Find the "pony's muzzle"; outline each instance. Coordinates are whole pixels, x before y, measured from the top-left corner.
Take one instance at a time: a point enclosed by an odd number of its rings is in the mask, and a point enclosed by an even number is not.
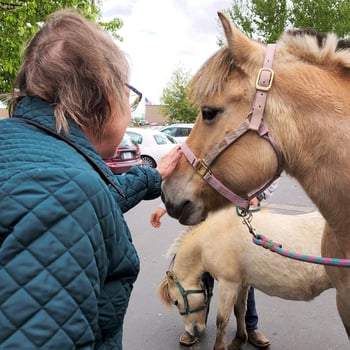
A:
[[[189,325],[185,325],[185,330],[190,336],[194,337],[199,335],[203,333],[206,327],[206,324],[201,322],[196,321],[194,324]]]

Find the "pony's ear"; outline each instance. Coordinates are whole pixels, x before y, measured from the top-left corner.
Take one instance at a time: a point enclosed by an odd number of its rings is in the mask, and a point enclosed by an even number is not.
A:
[[[171,298],[169,294],[169,290],[168,286],[169,286],[167,277],[164,277],[162,281],[160,283],[158,287],[158,294],[160,298],[160,299],[165,305],[169,307],[173,305]]]
[[[220,20],[224,31],[228,46],[231,52],[234,59],[234,64],[239,67],[245,71],[249,71],[249,67],[254,67],[257,65],[260,67],[264,59],[265,49],[263,45],[249,38],[244,34],[234,25],[230,19],[225,13],[220,11],[218,14]]]
[[[175,282],[175,277],[173,272],[171,271],[167,271],[166,273],[167,279],[169,284],[174,284]]]

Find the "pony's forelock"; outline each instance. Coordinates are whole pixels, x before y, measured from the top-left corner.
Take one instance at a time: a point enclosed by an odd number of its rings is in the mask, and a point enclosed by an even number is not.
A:
[[[191,80],[190,87],[191,96],[195,102],[201,104],[202,99],[217,94],[221,93],[229,78],[233,70],[237,68],[234,64],[232,53],[228,47],[223,47],[207,60]]]

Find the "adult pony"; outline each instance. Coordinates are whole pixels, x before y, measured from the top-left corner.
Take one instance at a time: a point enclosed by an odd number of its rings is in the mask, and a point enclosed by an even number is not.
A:
[[[231,344],[230,349],[240,349],[247,343],[247,336],[244,319],[246,308],[247,289],[252,286],[267,294],[291,300],[311,300],[325,290],[331,288],[331,284],[323,266],[291,260],[272,253],[253,244],[246,226],[242,224],[241,219],[231,208],[217,212],[185,234],[180,241],[176,241],[169,249],[167,255],[176,254],[173,270],[167,272],[167,277],[160,283],[159,292],[162,301],[167,305],[176,304],[183,317],[188,340],[195,336],[195,328],[202,332],[205,327],[206,305],[206,299],[201,282],[202,275],[207,271],[218,283],[220,292],[219,307],[217,314],[217,334],[214,349],[220,350],[226,349],[226,330],[233,307],[237,322],[237,328],[236,335]],[[300,215],[286,215],[270,212],[264,209],[255,216],[256,226],[271,239],[277,242],[284,242],[283,247],[314,255],[320,255],[322,230],[325,221],[318,212]]]
[[[168,213],[184,224],[192,225],[204,220],[209,212],[230,203],[206,182],[221,183],[221,193],[233,192],[232,201],[245,206],[254,191],[259,190],[274,179],[282,170],[296,178],[326,220],[322,245],[322,256],[350,259],[350,158],[350,51],[344,47],[334,34],[320,35],[312,32],[292,31],[284,33],[276,45],[265,45],[249,39],[236,28],[223,13],[219,13],[227,41],[227,45],[214,54],[201,68],[192,80],[193,95],[201,110],[193,129],[187,140],[184,150],[189,162],[183,156],[174,173],[163,183],[163,197]],[[350,269],[326,267],[327,272],[337,292],[337,308],[347,332],[350,337]]]

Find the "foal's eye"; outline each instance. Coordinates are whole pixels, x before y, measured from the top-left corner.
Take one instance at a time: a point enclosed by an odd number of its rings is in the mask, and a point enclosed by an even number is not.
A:
[[[178,301],[176,299],[174,302],[175,307],[176,306],[178,305]]]
[[[212,121],[222,110],[217,108],[203,107],[201,111],[202,115],[202,118],[207,121]]]

